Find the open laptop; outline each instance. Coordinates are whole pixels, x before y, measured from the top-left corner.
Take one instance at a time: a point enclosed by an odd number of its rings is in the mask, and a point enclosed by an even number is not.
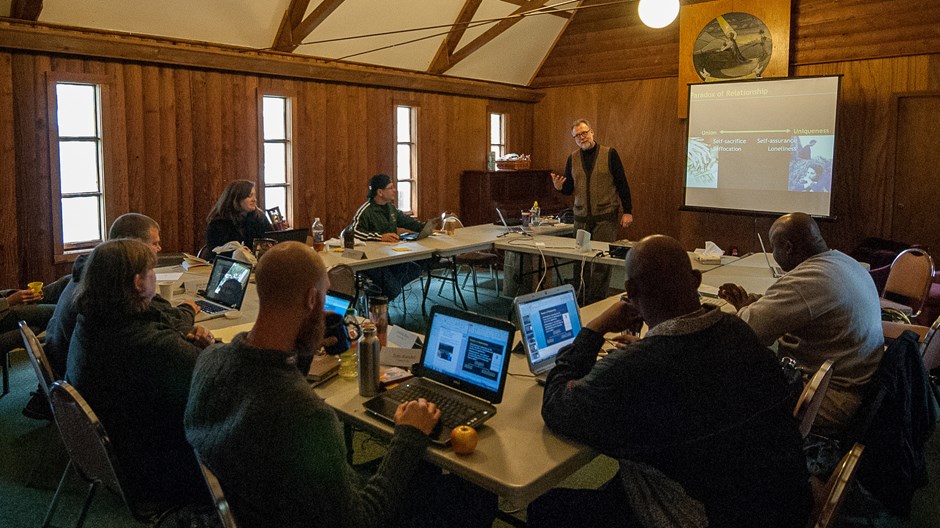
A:
[[[325,297],[325,311],[332,311],[344,317],[354,301],[354,297],[343,293],[332,290],[329,289]]]
[[[544,385],[548,372],[554,367],[557,354],[562,348],[571,344],[581,329],[581,322],[574,288],[570,284],[517,297],[514,301],[513,309],[530,370],[536,377],[537,382]]]
[[[400,403],[423,397],[441,408],[442,413],[439,425],[430,435],[432,442],[443,445],[449,443],[451,430],[460,424],[479,426],[497,413],[494,405],[501,402],[507,376],[510,350],[516,328],[507,321],[439,305],[432,308],[426,337],[419,363],[413,368],[415,377],[363,403],[367,412],[393,424],[395,411]]]
[[[512,233],[514,232],[523,234],[527,234],[524,229],[524,228],[519,225],[512,227],[508,224],[500,208],[496,208],[497,213],[503,226],[507,228],[507,233]]]
[[[202,298],[195,301],[201,309],[194,320],[198,322],[222,316],[229,311],[240,309],[247,289],[252,268],[250,264],[226,257],[216,256],[207,286]]]
[[[432,218],[425,222],[421,231],[417,233],[412,232],[400,234],[399,241],[414,241],[426,238],[432,234],[438,219]]]
[[[774,278],[778,278],[782,277],[786,273],[778,266],[772,265],[769,258],[763,241],[759,232],[757,235],[768,267],[771,271]]]
[[[303,228],[298,228],[275,231],[266,231],[263,237],[272,239],[279,243],[287,241],[294,241],[306,243],[307,238],[310,234],[310,227],[305,227]]]

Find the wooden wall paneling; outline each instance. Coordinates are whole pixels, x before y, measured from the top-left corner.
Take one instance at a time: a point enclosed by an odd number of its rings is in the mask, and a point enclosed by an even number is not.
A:
[[[139,199],[136,211],[142,212],[155,218],[162,218],[161,210],[164,206],[164,195],[165,190],[164,175],[161,164],[163,145],[162,131],[164,119],[172,119],[172,116],[165,115],[161,108],[161,96],[160,67],[150,65],[142,66],[141,87],[141,107],[143,111],[142,130],[138,133],[143,142],[140,144],[142,165],[140,174],[144,180],[136,186],[145,190]]]
[[[193,238],[195,242],[193,246],[194,250],[198,250],[205,242],[205,235],[206,217],[218,197],[219,190],[212,185],[209,176],[209,135],[206,124],[210,120],[208,102],[206,96],[208,77],[208,71],[193,70],[190,79],[190,98],[192,129],[192,186],[191,193],[194,221],[192,227]]]
[[[320,217],[325,227],[325,235],[329,237],[337,236],[346,223],[339,224],[333,211],[334,207],[327,207],[327,194],[328,189],[339,184],[337,175],[326,173],[326,149],[327,137],[334,133],[321,115],[325,102],[324,86],[312,83],[308,83],[301,86],[297,101],[298,109],[295,113],[300,121],[295,124],[295,148],[300,150],[298,164],[295,168],[294,191],[295,201],[304,212],[315,217]]]
[[[130,210],[130,196],[128,184],[129,156],[128,145],[126,103],[126,94],[124,78],[124,65],[114,62],[105,62],[104,73],[109,80],[108,98],[110,107],[103,109],[106,128],[103,132],[105,151],[105,161],[108,165],[106,169],[109,178],[105,185],[105,197],[106,217],[113,219],[121,214]]]
[[[176,218],[166,218],[164,222],[175,222],[178,230],[178,239],[168,241],[167,251],[182,251],[195,253],[202,246],[202,236],[196,234],[197,227],[203,224],[203,219],[197,216],[195,202],[212,200],[202,195],[197,196],[194,190],[194,169],[195,163],[194,154],[195,136],[193,131],[194,117],[192,101],[192,70],[180,68],[174,72],[174,97],[176,101],[176,118],[174,122],[176,143],[175,161],[177,178],[175,186],[178,190],[179,207]]]
[[[206,77],[202,101],[197,104],[206,104],[206,112],[205,119],[196,123],[198,135],[206,137],[205,153],[200,172],[195,175],[196,179],[204,181],[207,199],[205,204],[199,204],[203,210],[202,217],[206,217],[227,184],[236,178],[235,175],[223,173],[225,153],[223,139],[223,108],[229,101],[223,101],[222,82],[223,73],[208,71]],[[197,224],[202,232],[200,237],[204,242],[205,221]]]
[[[144,134],[145,124],[143,92],[143,67],[138,64],[124,64],[123,70],[125,99],[123,110],[125,117],[125,129],[127,160],[127,177],[128,211],[145,212],[146,180],[145,139]]]
[[[17,203],[16,152],[14,113],[14,95],[12,57],[10,53],[2,52],[0,56],[0,287],[5,288],[19,287],[22,283],[18,275],[19,265],[19,257]]]
[[[31,280],[47,281],[56,278],[56,273],[53,258],[53,242],[51,213],[42,214],[51,211],[49,173],[49,143],[46,75],[51,69],[51,57],[42,55],[13,54],[14,94],[14,109],[16,113],[17,213],[20,235],[26,235],[19,238],[20,286]]]
[[[158,218],[161,226],[161,242],[166,240],[166,252],[177,252],[181,250],[179,226],[177,220],[185,206],[180,198],[177,159],[178,146],[177,125],[178,121],[175,71],[169,68],[159,68],[159,106],[160,124],[159,131],[160,137],[159,170],[157,174],[161,187],[159,207],[151,210],[151,217]],[[186,247],[187,252],[191,248]]]

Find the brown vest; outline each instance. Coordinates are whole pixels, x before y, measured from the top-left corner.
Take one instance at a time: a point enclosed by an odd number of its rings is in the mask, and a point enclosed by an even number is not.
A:
[[[619,210],[619,200],[609,166],[609,157],[610,147],[598,145],[598,153],[592,173],[587,176],[582,161],[581,150],[573,152],[571,156],[571,169],[574,180],[574,214],[579,217],[598,216],[616,214]]]

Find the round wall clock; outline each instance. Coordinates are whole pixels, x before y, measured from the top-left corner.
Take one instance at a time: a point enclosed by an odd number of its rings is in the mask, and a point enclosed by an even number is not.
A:
[[[730,12],[716,17],[703,27],[693,45],[693,63],[700,78],[706,81],[714,81],[747,78],[759,78],[770,60],[773,50],[772,36],[765,23],[755,16],[746,13]]]

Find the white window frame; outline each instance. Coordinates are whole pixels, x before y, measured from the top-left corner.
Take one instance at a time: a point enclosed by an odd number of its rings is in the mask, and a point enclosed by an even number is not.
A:
[[[395,165],[395,173],[393,178],[399,190],[399,203],[401,199],[401,190],[403,182],[410,185],[410,210],[403,212],[417,214],[418,210],[417,170],[418,156],[417,135],[418,107],[410,103],[396,103],[394,107]],[[409,130],[410,138],[406,141],[400,141],[398,137],[398,112],[400,108],[408,108],[409,118]],[[410,159],[410,174],[405,177],[398,173],[399,149],[402,145],[408,147],[408,155]],[[395,206],[401,207],[400,203]]]
[[[106,239],[108,216],[106,194],[107,187],[106,183],[110,170],[106,125],[106,113],[109,109],[108,102],[109,77],[99,75],[54,73],[49,72],[46,76],[49,141],[49,168],[52,205],[54,257],[54,262],[65,262],[74,260],[78,254],[89,251]],[[60,136],[58,124],[58,101],[57,86],[61,84],[89,85],[95,87],[96,110],[95,136]],[[96,153],[97,191],[62,194],[60,163],[60,144],[73,141],[95,141],[97,145]],[[99,231],[98,236],[92,240],[65,242],[64,234],[62,206],[64,200],[89,196],[97,198]]]
[[[488,114],[488,123],[487,123],[488,137],[487,135],[489,147],[488,152],[494,152],[496,157],[499,158],[507,154],[507,149],[508,113],[491,111]],[[494,116],[499,116],[499,143],[493,143],[493,132],[492,128]]]
[[[262,192],[259,200],[266,209],[271,206],[266,202],[267,189],[282,188],[285,196],[285,210],[281,212],[284,218],[289,222],[291,226],[295,226],[294,218],[293,173],[294,164],[293,151],[293,96],[279,93],[268,92],[259,94],[259,115],[260,159],[259,178],[261,185]],[[284,120],[285,126],[284,139],[269,139],[265,137],[264,116],[264,98],[276,98],[283,99],[285,103],[285,113]],[[284,160],[285,182],[270,183],[265,180],[265,148],[266,144],[284,144]]]

